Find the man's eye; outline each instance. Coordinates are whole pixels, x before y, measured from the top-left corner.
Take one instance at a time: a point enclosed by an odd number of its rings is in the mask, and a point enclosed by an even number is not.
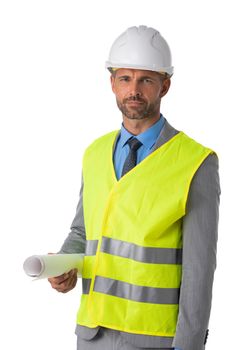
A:
[[[122,77],[118,80],[125,82],[129,81],[129,78],[127,77]]]
[[[148,83],[152,83],[152,80],[147,78],[146,78],[142,80],[144,81],[142,82]]]

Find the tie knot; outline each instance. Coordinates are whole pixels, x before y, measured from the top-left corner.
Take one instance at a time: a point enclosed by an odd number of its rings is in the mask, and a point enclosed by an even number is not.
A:
[[[128,142],[129,146],[132,151],[137,151],[140,146],[142,146],[142,143],[136,138],[132,138],[128,140]]]

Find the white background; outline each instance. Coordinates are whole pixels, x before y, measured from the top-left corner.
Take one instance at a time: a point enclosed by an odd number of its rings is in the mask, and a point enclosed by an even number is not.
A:
[[[81,160],[84,149],[94,138],[120,127],[121,116],[115,105],[115,100],[109,86],[109,74],[103,67],[113,40],[129,26],[144,24],[158,29],[168,42],[172,50],[175,69],[170,92],[163,100],[162,111],[171,124],[208,146],[216,150],[219,156],[222,193],[221,200],[221,218],[219,228],[218,267],[215,278],[209,340],[207,348],[213,350],[230,348],[229,342],[232,335],[232,229],[231,221],[233,195],[232,191],[231,170],[232,131],[230,125],[232,117],[232,35],[233,31],[231,1],[135,0],[96,1],[9,0],[0,2],[0,137],[1,169],[0,173],[1,253],[0,316],[1,320],[0,345],[1,349],[48,350],[75,349],[75,337],[73,333],[80,292],[80,281],[75,290],[64,296],[51,289],[47,281],[31,282],[22,269],[23,260],[30,255],[57,251],[68,233],[70,225],[75,213],[81,177]]]

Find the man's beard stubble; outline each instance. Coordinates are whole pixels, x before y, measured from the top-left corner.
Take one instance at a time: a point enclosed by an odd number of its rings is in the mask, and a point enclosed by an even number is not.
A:
[[[148,104],[145,100],[138,96],[132,96],[130,97],[125,99],[124,98],[122,103],[118,100],[116,100],[117,104],[118,107],[124,116],[130,119],[133,119],[140,120],[152,117],[157,114],[159,108],[158,104],[154,103]],[[138,101],[143,103],[137,107],[133,108],[128,108],[127,106],[127,102],[130,101]]]

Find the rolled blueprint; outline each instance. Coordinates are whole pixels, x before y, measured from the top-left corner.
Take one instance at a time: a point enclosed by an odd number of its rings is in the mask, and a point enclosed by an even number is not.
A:
[[[81,276],[82,270],[83,260],[84,254],[54,254],[52,255],[34,255],[27,258],[24,262],[23,267],[26,274],[31,277],[35,277],[38,279],[53,277],[59,276],[66,272],[70,271],[71,269],[78,268],[78,275]]]

